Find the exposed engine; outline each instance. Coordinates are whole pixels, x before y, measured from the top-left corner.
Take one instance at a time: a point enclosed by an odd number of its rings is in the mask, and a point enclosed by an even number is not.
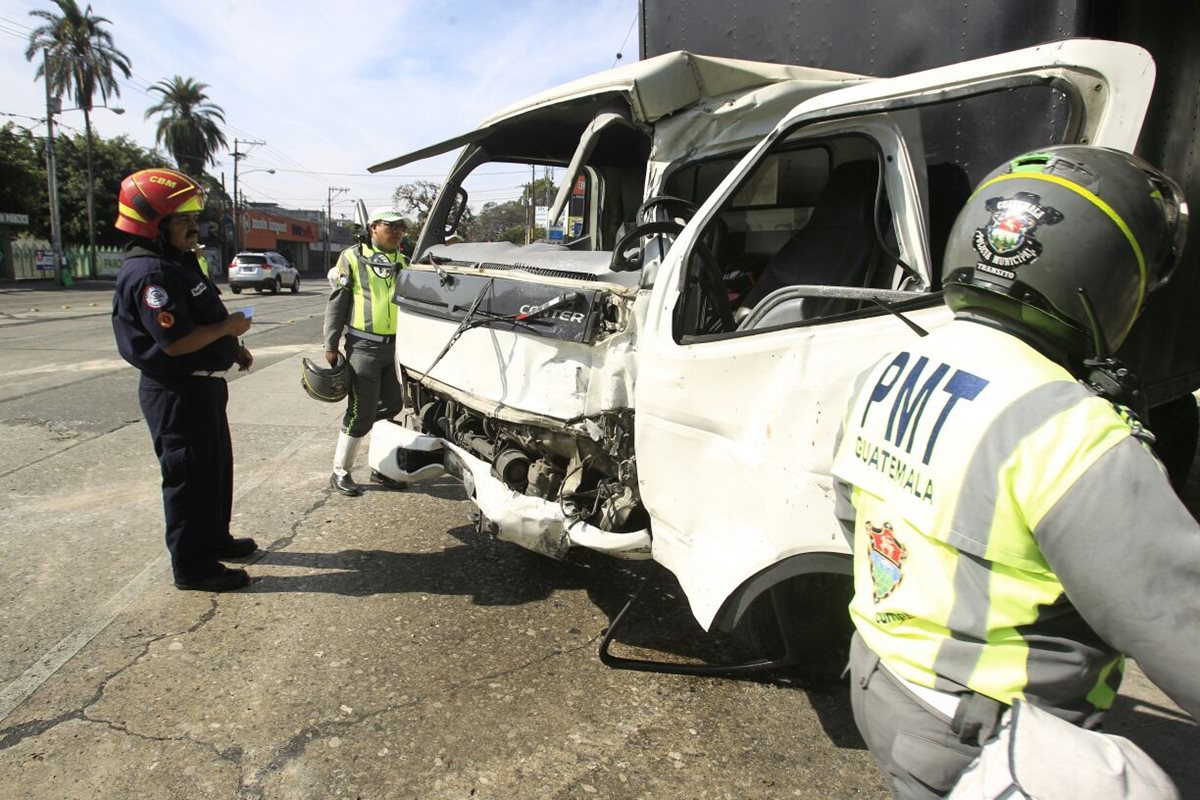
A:
[[[518,424],[487,417],[410,379],[406,383],[406,393],[419,413],[405,421],[408,427],[448,440],[490,464],[492,475],[514,492],[557,503],[568,521],[581,520],[605,531],[622,532],[645,528],[649,520],[638,496],[636,466],[633,449],[634,419],[632,409],[617,410],[569,423],[560,430],[528,424]]]

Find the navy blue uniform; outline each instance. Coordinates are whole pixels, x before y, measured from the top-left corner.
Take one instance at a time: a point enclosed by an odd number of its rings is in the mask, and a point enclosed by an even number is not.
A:
[[[228,392],[223,372],[233,367],[240,348],[235,337],[226,336],[193,353],[170,357],[163,349],[192,332],[197,325],[219,322],[229,316],[213,283],[201,272],[195,255],[142,239],[129,246],[117,278],[112,317],[114,333],[121,356],[140,371],[139,399],[161,467],[166,536],[176,582],[196,581],[218,574],[224,569],[216,557],[217,549],[232,542],[229,527],[232,505],[233,457],[226,411]]]

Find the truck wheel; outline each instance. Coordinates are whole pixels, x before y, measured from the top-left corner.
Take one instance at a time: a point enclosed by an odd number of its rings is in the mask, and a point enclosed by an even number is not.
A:
[[[1167,470],[1172,486],[1177,493],[1182,491],[1192,467],[1196,452],[1198,434],[1200,434],[1200,418],[1195,397],[1190,392],[1151,409],[1147,423],[1156,438],[1153,448]]]
[[[234,285],[230,287],[232,292],[235,294],[240,294],[242,291],[242,287]]]
[[[277,295],[279,294],[282,288],[282,281],[280,277],[276,277],[274,282],[271,288],[271,293]]]
[[[290,290],[293,295],[299,293],[300,285],[300,280],[298,274],[294,280]]]
[[[773,658],[781,656],[789,646],[797,658],[794,668],[808,677],[821,680],[837,680],[848,660],[850,638],[854,628],[847,608],[854,591],[852,576],[829,573],[811,573],[790,578],[772,587],[754,600],[735,629],[735,634],[760,656]]]

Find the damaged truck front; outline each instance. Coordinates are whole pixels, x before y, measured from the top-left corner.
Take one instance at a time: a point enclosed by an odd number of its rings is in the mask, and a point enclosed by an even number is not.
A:
[[[398,355],[410,409],[400,426],[376,426],[369,456],[374,470],[408,481],[448,471],[461,478],[480,511],[480,525],[500,538],[557,558],[579,545],[626,558],[643,559],[651,556],[650,520],[641,501],[634,441],[634,390],[637,374],[637,344],[654,280],[654,246],[661,255],[680,224],[736,161],[763,138],[796,103],[860,79],[843,73],[737,60],[708,58],[680,52],[661,56],[564,85],[495,114],[470,133],[372,168],[388,169],[464,145],[416,244],[412,267],[401,273],[394,300],[399,307]],[[566,176],[550,209],[551,229],[563,230],[560,243],[457,242],[452,234],[467,199],[461,186],[473,172],[494,164],[559,168]],[[688,167],[697,173],[679,198],[662,198],[666,177]],[[642,235],[651,221],[658,240],[644,248]]]
[[[949,319],[938,298],[940,256],[950,227],[972,184],[994,165],[973,162],[968,142],[946,149],[924,135],[960,115],[990,115],[1015,154],[1050,143],[1081,142],[1133,149],[1153,84],[1154,62],[1141,47],[1104,41],[1065,41],[889,79],[672,53],[558,88],[490,118],[471,134],[375,167],[383,170],[465,144],[419,238],[411,268],[402,272],[394,298],[399,310],[397,355],[410,408],[400,424],[375,426],[370,451],[371,466],[392,478],[411,481],[448,472],[460,478],[480,511],[480,524],[499,537],[557,558],[580,546],[626,558],[654,558],[677,576],[696,618],[707,629],[734,629],[752,609],[765,610],[780,637],[844,627],[850,555],[832,515],[831,449],[848,383],[858,370],[902,341]],[[550,211],[550,222],[563,221],[564,241],[527,244],[450,242],[467,199],[460,185],[473,170],[496,161],[564,167],[567,178]],[[1030,110],[1049,124],[1027,129],[1013,123]]]

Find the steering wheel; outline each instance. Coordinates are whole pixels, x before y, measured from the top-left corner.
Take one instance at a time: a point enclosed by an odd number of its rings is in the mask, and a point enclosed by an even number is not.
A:
[[[609,269],[614,272],[629,271],[635,271],[642,268],[642,249],[640,245],[636,248],[636,252],[632,253],[634,242],[640,242],[641,238],[652,235],[665,235],[676,238],[685,226],[672,220],[645,222],[635,226],[619,239],[614,246]]]
[[[693,203],[682,198],[668,195],[656,195],[645,200],[638,208],[635,218],[640,223],[648,222],[653,220],[653,212],[660,208],[669,215],[670,220],[681,219],[685,222],[693,217],[698,207]]]

